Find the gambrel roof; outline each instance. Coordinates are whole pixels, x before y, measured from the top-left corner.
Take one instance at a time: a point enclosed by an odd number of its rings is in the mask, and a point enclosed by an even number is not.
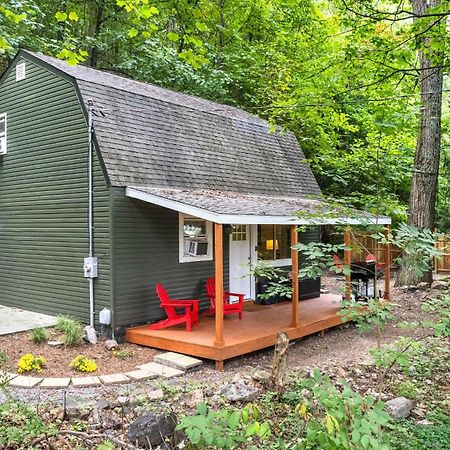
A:
[[[306,197],[320,194],[320,189],[293,134],[289,132],[270,132],[268,123],[242,110],[122,77],[114,74],[82,66],[69,66],[63,61],[37,53],[22,51],[22,57],[36,59],[73,78],[85,104],[92,99],[96,112],[94,119],[95,134],[112,186],[149,186],[165,188],[200,189],[217,190],[244,193]]]
[[[337,223],[390,223],[390,218],[359,214],[342,217],[338,210],[336,218],[324,218],[328,213],[335,214],[320,197],[320,189],[293,133],[278,130],[274,133],[267,122],[240,109],[133,80],[107,72],[82,66],[70,66],[61,60],[38,53],[21,50],[16,58],[26,58],[73,82],[85,111],[91,103],[94,109],[93,125],[97,144],[111,185],[126,188],[127,196],[220,223],[270,223],[274,224]],[[306,213],[310,218],[298,217],[297,210]]]

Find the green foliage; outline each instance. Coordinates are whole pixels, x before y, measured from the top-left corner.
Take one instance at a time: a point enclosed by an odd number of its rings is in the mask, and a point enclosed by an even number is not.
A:
[[[57,322],[56,326],[57,330],[63,333],[62,340],[66,346],[72,346],[81,343],[84,334],[83,325],[78,321],[67,316],[60,316],[57,318]]]
[[[378,298],[374,298],[366,301],[361,301],[357,302],[351,301],[343,301],[341,304],[342,309],[338,313],[342,318],[344,320],[352,320],[358,329],[363,333],[369,332],[375,328],[381,330],[384,328],[387,322],[393,320],[395,317],[393,313],[394,307],[395,305],[389,301]]]
[[[403,337],[393,343],[386,345],[380,348],[372,349],[370,351],[376,365],[387,369],[394,365],[398,366],[405,375],[409,375],[411,370],[415,370],[414,362],[419,356],[424,354],[426,348],[425,344],[417,341],[412,338]]]
[[[428,229],[419,229],[413,226],[402,223],[386,237],[380,232],[372,235],[373,238],[377,240],[382,244],[388,244],[393,245],[401,249],[401,255],[395,259],[394,263],[401,265],[407,265],[408,269],[412,271],[419,277],[429,271],[433,258],[438,258],[442,257],[442,251],[436,248],[435,244],[440,235]]]
[[[125,359],[133,357],[133,352],[124,350],[119,350],[113,349],[112,351],[112,355],[120,359]]]
[[[95,450],[114,450],[115,448],[115,446],[113,442],[109,441],[104,441],[95,448]]]
[[[32,448],[30,445],[35,439],[44,434],[49,435],[56,434],[57,430],[54,425],[47,426],[34,408],[22,402],[13,400],[9,400],[0,405],[0,448]]]
[[[258,260],[256,264],[250,267],[250,273],[253,277],[258,278],[264,278],[270,281],[275,281],[279,279],[283,272],[279,267],[275,267],[267,261],[263,260]]]
[[[42,328],[38,328],[31,330],[30,335],[31,340],[35,343],[38,344],[45,342],[48,340],[49,334],[47,329],[40,327]]]
[[[390,441],[390,445],[393,450],[448,450],[450,439],[450,416],[442,414],[434,414],[427,417],[433,425],[420,425],[408,420],[400,421],[392,425]]]
[[[281,297],[292,298],[292,283],[289,277],[287,277],[282,269],[274,266],[268,262],[263,260],[258,260],[254,266],[250,268],[250,274],[260,280],[268,280],[268,286],[264,293],[259,293],[257,298],[264,300],[268,300],[272,298]]]
[[[394,395],[403,397],[414,400],[418,397],[418,388],[414,382],[407,380],[402,381],[394,382],[390,388]]]
[[[197,410],[197,415],[183,417],[176,428],[185,432],[189,442],[197,448],[216,448],[229,449],[234,448],[237,444],[256,440],[260,442],[269,437],[271,432],[268,422],[259,422],[260,412],[258,407],[252,404],[247,404],[242,410],[232,409],[221,409],[216,411],[209,409],[205,403],[199,403]]]
[[[299,270],[299,275],[302,277],[306,277],[315,279],[321,276],[328,271],[330,271],[338,274],[349,275],[350,273],[350,268],[343,264],[338,264],[333,260],[333,256],[346,250],[350,250],[351,249],[343,244],[327,244],[319,242],[310,242],[306,244],[302,243],[295,244],[295,247],[305,259],[306,261]]]
[[[384,404],[369,396],[364,397],[353,391],[346,382],[341,381],[342,391],[331,384],[329,377],[322,375],[316,368],[313,372],[313,378],[300,381],[297,385],[303,389],[307,389],[312,395],[312,399],[303,399],[296,407],[296,411],[305,422],[305,436],[293,449],[319,449],[323,450],[360,448],[365,449],[388,449],[385,427],[389,424],[389,415],[383,411]]]
[[[437,320],[429,320],[424,322],[424,325],[433,329],[436,336],[450,336],[450,296],[447,295],[441,298],[429,299],[422,304],[422,308],[424,311],[433,313],[437,316]]]

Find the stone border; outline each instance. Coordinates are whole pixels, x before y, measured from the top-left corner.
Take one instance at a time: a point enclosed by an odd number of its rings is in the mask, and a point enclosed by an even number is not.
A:
[[[7,372],[2,374],[0,371],[0,376],[6,377],[7,384],[12,387],[29,388],[60,389],[68,388],[70,385],[74,387],[96,387],[128,383],[152,379],[159,377],[167,379],[185,374],[187,369],[200,365],[203,362],[187,356],[170,352],[159,356],[168,355],[167,360],[173,360],[176,354],[177,367],[172,367],[164,363],[164,358],[160,358],[157,362],[152,362],[137,366],[136,370],[123,373],[121,372],[107,375],[70,377],[36,377]]]

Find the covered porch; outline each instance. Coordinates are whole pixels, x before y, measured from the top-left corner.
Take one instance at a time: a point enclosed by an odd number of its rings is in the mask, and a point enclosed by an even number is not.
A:
[[[223,340],[221,344],[216,342],[215,327],[215,316],[204,316],[200,318],[200,323],[189,334],[183,325],[160,330],[150,330],[148,325],[127,329],[126,338],[128,342],[186,354],[216,361],[216,365],[219,369],[223,367],[223,361],[241,355],[273,346],[278,332],[282,331],[286,332],[290,340],[298,339],[333,327],[342,324],[342,319],[338,316],[340,296],[329,294],[323,294],[318,298],[301,301],[298,306],[298,314],[300,319],[296,324],[292,324],[292,305],[288,302],[279,303],[271,305],[258,305],[248,301],[244,306],[242,321],[236,314],[224,316],[223,321]]]
[[[126,331],[126,341],[133,343],[210,359],[216,362],[216,368],[222,371],[225,360],[274,345],[278,332],[285,331],[291,341],[340,325],[343,320],[338,314],[341,295],[322,294],[318,297],[299,302],[299,252],[294,248],[298,241],[298,229],[300,225],[342,224],[355,225],[368,222],[385,226],[385,232],[389,234],[390,218],[366,216],[360,218],[348,217],[323,218],[325,205],[323,201],[300,198],[282,197],[202,191],[190,191],[170,189],[140,188],[129,187],[126,192],[128,196],[209,221],[213,226],[213,254],[215,274],[215,313],[214,317],[202,316],[199,325],[188,333],[183,325],[157,330],[150,330],[148,325],[131,328]],[[224,225],[249,225],[254,224],[272,224],[290,227],[292,301],[271,305],[259,305],[251,301],[245,302],[242,321],[235,315],[224,315]],[[345,279],[345,297],[350,300],[351,290],[350,274]],[[384,298],[389,299],[390,277],[385,277]],[[346,249],[343,264],[350,267],[351,251]],[[350,245],[350,232],[346,232],[343,240]],[[386,248],[386,268],[390,265],[388,248]],[[292,211],[304,211],[306,216],[296,215]]]

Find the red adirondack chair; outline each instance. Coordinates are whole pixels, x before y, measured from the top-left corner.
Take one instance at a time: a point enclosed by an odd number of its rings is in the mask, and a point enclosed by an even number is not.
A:
[[[239,319],[242,319],[242,310],[244,298],[244,294],[240,294],[228,292],[224,292],[224,304],[223,308],[224,310],[224,314],[231,314],[235,313],[239,314]],[[215,313],[215,278],[211,278],[207,279],[206,284],[206,289],[208,298],[209,297],[211,305],[207,312],[210,313]],[[230,297],[237,297],[239,302],[230,303]]]
[[[184,323],[186,323],[186,331],[190,332],[193,325],[198,324],[198,308],[199,300],[175,300],[170,299],[165,289],[161,284],[156,284],[156,290],[160,301],[160,305],[165,311],[168,317],[156,323],[150,325],[149,328],[153,330],[157,330]],[[184,313],[177,313],[176,308],[184,309]]]

